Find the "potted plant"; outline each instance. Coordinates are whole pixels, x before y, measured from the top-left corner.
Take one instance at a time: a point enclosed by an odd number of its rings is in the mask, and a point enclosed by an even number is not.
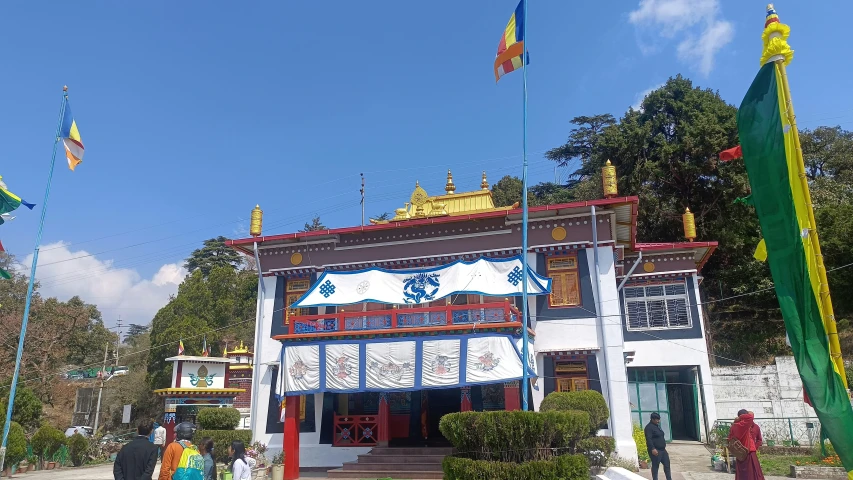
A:
[[[39,458],[35,455],[30,455],[27,459],[28,465],[28,469],[27,471],[31,472],[36,470],[38,459]]]
[[[283,449],[282,451],[274,455],[272,459],[272,478],[275,479],[283,478],[284,472],[284,463],[285,455]]]

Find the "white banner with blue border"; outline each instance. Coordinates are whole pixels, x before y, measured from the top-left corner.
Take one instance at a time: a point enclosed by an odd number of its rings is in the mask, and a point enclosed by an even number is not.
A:
[[[389,339],[345,340],[283,346],[281,376],[279,395],[299,395],[324,392],[350,393],[376,391],[407,391],[436,388],[451,388],[469,385],[497,383],[521,379],[523,362],[515,337],[498,333],[477,335],[444,335],[440,337],[408,337]],[[535,366],[528,365],[528,375],[536,377]]]
[[[347,305],[365,302],[393,304],[423,304],[456,294],[477,294],[491,296],[522,296],[522,262],[520,256],[510,258],[501,259],[481,258],[472,262],[458,261],[444,266],[414,270],[390,270],[375,268],[351,272],[324,272],[317,281],[292,307],[296,308]],[[551,280],[538,274],[528,266],[528,295],[542,295],[551,293]]]

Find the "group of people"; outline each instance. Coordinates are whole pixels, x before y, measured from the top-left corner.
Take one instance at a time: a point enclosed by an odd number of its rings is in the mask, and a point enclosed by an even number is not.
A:
[[[738,413],[738,417],[731,427],[729,434],[727,447],[731,450],[737,449],[741,451],[743,459],[736,459],[735,480],[765,480],[756,452],[763,445],[763,439],[760,427],[754,421],[754,414],[742,408]],[[670,459],[666,449],[666,442],[664,432],[660,426],[661,416],[657,413],[652,413],[649,422],[644,430],[649,456],[651,460],[651,470],[653,480],[658,480],[659,467],[663,465],[666,480],[672,480],[671,472]]]
[[[217,472],[213,454],[215,442],[209,437],[202,438],[198,445],[192,444],[195,428],[193,424],[185,422],[175,426],[175,441],[164,447],[165,441],[165,427],[145,422],[138,425],[136,438],[124,446],[116,456],[113,472],[115,480],[152,480],[158,458],[162,460],[158,480],[217,480]],[[229,447],[230,462],[227,468],[232,472],[234,480],[249,480],[251,476],[251,469],[245,453],[245,444],[241,441],[233,441]],[[157,430],[162,430],[162,436],[158,435]]]

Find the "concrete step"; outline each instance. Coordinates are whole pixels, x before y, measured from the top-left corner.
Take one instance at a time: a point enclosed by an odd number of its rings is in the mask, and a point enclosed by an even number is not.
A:
[[[345,471],[378,471],[382,472],[389,471],[433,472],[442,472],[442,467],[441,463],[415,463],[419,460],[413,457],[412,461],[406,461],[403,459],[398,459],[398,463],[382,463],[368,464],[356,462],[348,462],[344,463],[342,469]]]
[[[327,474],[329,479],[337,478],[367,480],[382,479],[405,480],[426,480],[443,479],[443,472],[439,471],[435,472],[429,471],[411,471],[407,470],[393,471],[348,471],[341,469],[329,470]]]
[[[381,464],[410,462],[441,465],[446,455],[415,455],[403,456],[399,455],[377,454],[369,453],[371,454],[358,455],[358,462],[365,464]]]
[[[369,454],[380,455],[413,456],[422,455],[441,455],[444,456],[453,454],[453,447],[399,447],[374,447]]]

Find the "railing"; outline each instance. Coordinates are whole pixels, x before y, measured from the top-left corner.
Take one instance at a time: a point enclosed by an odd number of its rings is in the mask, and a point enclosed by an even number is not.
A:
[[[379,430],[379,420],[377,415],[358,415],[350,416],[334,415],[334,431],[333,446],[375,446],[377,442],[376,436]]]
[[[755,423],[760,427],[765,446],[805,447],[820,444],[820,421],[814,417],[786,417],[784,418],[755,418]],[[714,433],[709,444],[725,444],[732,421],[728,420],[717,420],[714,425]]]
[[[481,324],[520,323],[520,312],[507,300],[503,302],[464,305],[449,305],[433,307],[407,308],[394,308],[385,310],[362,312],[342,312],[328,314],[291,316],[285,326],[287,335],[310,335],[352,332],[361,333],[366,331],[423,328],[432,329],[453,326],[474,326]]]

